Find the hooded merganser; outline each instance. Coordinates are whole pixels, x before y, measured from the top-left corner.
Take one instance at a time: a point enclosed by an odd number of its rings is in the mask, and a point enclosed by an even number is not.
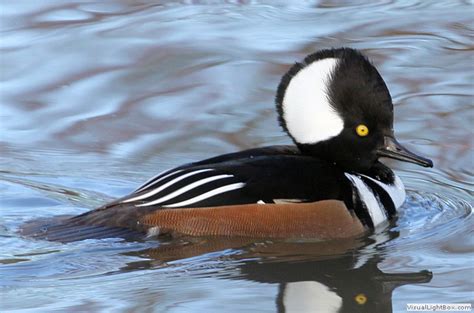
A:
[[[214,235],[282,238],[314,238],[325,239],[347,237],[358,235],[392,218],[405,199],[404,186],[399,178],[391,169],[379,162],[381,156],[417,164],[426,167],[432,167],[432,161],[408,151],[395,140],[393,128],[393,106],[390,94],[381,76],[368,59],[356,50],[348,48],[320,50],[306,57],[303,62],[294,64],[280,82],[276,97],[276,105],[280,124],[294,142],[295,146],[269,146],[219,156],[175,168],[155,176],[129,195],[90,212],[69,219],[60,226],[51,226],[44,237],[60,239],[65,237],[75,240],[93,237],[123,236],[128,230],[152,236],[161,234]],[[88,226],[83,231],[79,226]]]

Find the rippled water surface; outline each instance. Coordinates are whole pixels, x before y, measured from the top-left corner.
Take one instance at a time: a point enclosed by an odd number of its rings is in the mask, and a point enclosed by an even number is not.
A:
[[[313,303],[313,311],[328,311],[330,303],[342,303],[345,312],[406,312],[406,303],[471,303],[474,297],[472,192],[473,156],[473,6],[471,1],[231,1],[158,1],[47,1],[5,1],[1,4],[0,175],[1,204],[0,227],[0,311],[25,312],[303,312],[301,305]],[[398,220],[365,238],[329,243],[298,243],[201,238],[126,243],[116,239],[83,241],[65,244],[23,238],[15,232],[27,220],[84,212],[127,193],[155,173],[182,163],[242,149],[264,145],[290,143],[277,124],[272,100],[280,77],[293,62],[316,50],[333,46],[349,46],[363,50],[375,63],[390,88],[395,104],[395,127],[399,139],[409,147],[435,160],[433,170],[390,161],[404,181],[409,193]]]

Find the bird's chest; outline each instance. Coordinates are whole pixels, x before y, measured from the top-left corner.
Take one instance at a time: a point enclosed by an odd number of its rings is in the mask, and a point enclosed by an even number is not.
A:
[[[352,200],[354,209],[361,220],[369,226],[374,227],[381,224],[386,221],[391,219],[396,213],[397,209],[403,204],[406,195],[404,185],[398,176],[392,172],[391,178],[387,180],[378,180],[377,177],[355,173],[344,173],[352,187]]]

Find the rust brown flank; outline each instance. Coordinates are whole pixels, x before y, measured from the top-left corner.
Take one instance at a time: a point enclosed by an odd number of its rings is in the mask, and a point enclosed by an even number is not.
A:
[[[350,214],[343,202],[335,200],[327,200],[310,203],[288,204],[257,204],[225,206],[201,208],[161,209],[139,218],[140,222],[145,226],[151,227],[158,226],[161,233],[175,233],[193,236],[240,236],[258,238],[308,238],[329,239],[353,237],[362,234],[365,230],[363,226],[358,219]]]

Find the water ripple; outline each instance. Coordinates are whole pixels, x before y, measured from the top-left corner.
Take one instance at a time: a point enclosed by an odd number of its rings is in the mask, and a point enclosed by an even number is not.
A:
[[[389,310],[403,312],[409,302],[469,302],[472,298],[473,215],[472,210],[472,98],[472,4],[468,1],[359,1],[355,0],[319,1],[156,1],[152,3],[121,0],[104,2],[48,1],[3,1],[1,22],[0,179],[1,202],[0,233],[1,246],[0,261],[2,296],[0,310],[85,311],[194,311],[211,312],[274,311],[284,289],[293,283],[302,282],[350,295],[362,293],[389,305]],[[395,105],[395,130],[401,142],[435,161],[434,170],[383,160],[398,172],[410,192],[397,222],[377,230],[374,234],[349,241],[334,243],[254,241],[250,242],[208,239],[131,243],[109,240],[61,244],[19,237],[15,231],[26,219],[83,212],[127,193],[154,173],[191,161],[255,146],[291,143],[278,126],[273,106],[275,89],[283,72],[295,61],[317,49],[334,46],[349,46],[363,50],[374,62],[389,86]],[[365,311],[380,312],[388,310],[370,307]],[[344,297],[344,303],[354,302],[354,296]]]

